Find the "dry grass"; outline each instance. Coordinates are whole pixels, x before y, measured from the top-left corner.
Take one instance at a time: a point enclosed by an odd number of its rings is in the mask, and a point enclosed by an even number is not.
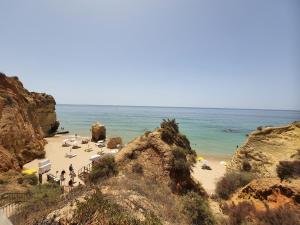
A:
[[[113,199],[117,199],[117,202],[123,203],[126,202],[131,202],[126,206],[130,208],[135,208],[135,210],[139,208],[145,211],[154,211],[152,212],[163,220],[161,221],[167,221],[172,224],[188,224],[188,219],[183,215],[179,213],[181,209],[181,203],[178,196],[174,195],[171,190],[168,186],[159,182],[152,178],[146,177],[136,174],[132,174],[116,178],[112,178],[101,185],[103,188],[108,187],[109,191],[105,194],[111,195]],[[132,201],[133,195],[136,201]]]

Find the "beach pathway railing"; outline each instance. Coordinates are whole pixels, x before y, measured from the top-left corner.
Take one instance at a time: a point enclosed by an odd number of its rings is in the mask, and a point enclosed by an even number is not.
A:
[[[4,193],[0,195],[0,211],[7,217],[9,217],[14,214],[19,207],[22,203],[28,201],[28,200],[30,197],[30,193],[22,193],[17,192],[13,193]]]
[[[87,175],[91,172],[93,167],[93,163],[91,163],[87,164],[86,166],[84,166],[78,170],[78,178],[82,180],[83,182],[85,179],[86,175]]]

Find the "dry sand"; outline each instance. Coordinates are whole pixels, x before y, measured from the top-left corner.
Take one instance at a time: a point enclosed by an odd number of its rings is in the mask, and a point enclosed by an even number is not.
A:
[[[62,135],[58,135],[50,138],[46,138],[48,144],[46,144],[45,149],[46,154],[45,158],[50,160],[51,164],[52,164],[51,169],[48,173],[56,175],[56,171],[58,171],[57,175],[58,179],[62,170],[66,170],[66,177],[65,186],[70,179],[69,174],[69,167],[71,163],[77,176],[77,171],[84,166],[85,166],[92,162],[89,160],[91,156],[95,155],[102,150],[104,152],[108,152],[112,151],[104,147],[105,148],[100,148],[93,143],[94,142],[89,142],[89,144],[83,144],[79,143],[81,148],[76,149],[72,149],[72,153],[76,153],[77,156],[70,158],[64,157],[66,153],[70,152],[71,147],[62,147],[62,142],[69,136]],[[37,159],[24,165],[24,169],[38,169],[38,162],[42,160]],[[94,150],[90,152],[83,151],[89,147]],[[76,185],[81,181],[76,177],[75,179]],[[43,175],[43,181],[46,181],[46,175]]]
[[[208,161],[210,166],[212,170],[205,170],[201,168],[203,164],[201,162],[197,162],[193,170],[192,177],[193,175],[194,179],[200,182],[209,195],[213,194],[215,191],[216,184],[219,179],[225,174],[226,170],[226,166],[221,164],[220,162],[223,161],[228,161],[228,159],[224,158],[208,156],[207,157],[203,157]]]
[[[66,171],[66,179],[65,186],[69,180],[69,165],[72,164],[77,176],[77,171],[84,166],[90,163],[90,157],[97,154],[101,149],[105,152],[110,152],[107,148],[100,148],[95,145],[96,144],[91,142],[88,144],[80,144],[81,148],[77,149],[72,149],[72,152],[77,154],[77,156],[73,158],[66,158],[65,154],[70,151],[70,147],[62,147],[62,141],[69,136],[62,135],[58,135],[50,138],[46,138],[48,143],[45,147],[46,155],[46,159],[49,159],[52,164],[51,171],[47,173],[50,173],[56,176],[56,171],[58,171],[57,176],[59,177],[61,171],[64,170]],[[202,184],[206,191],[210,194],[214,193],[216,183],[225,173],[225,166],[220,164],[220,161],[227,161],[223,158],[214,157],[210,156],[204,158],[209,161],[209,164],[212,170],[202,170],[202,162],[197,162],[193,170],[192,176],[198,181]],[[25,169],[29,169],[38,168],[38,162],[41,160],[35,160],[23,166]],[[89,147],[90,147],[94,150],[90,152],[83,151]],[[80,181],[77,177],[75,179],[77,185]],[[46,181],[46,175],[43,175],[43,180]]]

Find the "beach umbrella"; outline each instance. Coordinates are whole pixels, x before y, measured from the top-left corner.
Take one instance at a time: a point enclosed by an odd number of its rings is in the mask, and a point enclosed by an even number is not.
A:
[[[220,161],[221,166],[222,165],[226,165],[226,162],[224,161]]]
[[[31,175],[37,173],[38,170],[36,169],[26,169],[22,171],[22,174],[25,175]]]
[[[205,159],[203,157],[199,156],[197,157],[197,161],[203,161]]]

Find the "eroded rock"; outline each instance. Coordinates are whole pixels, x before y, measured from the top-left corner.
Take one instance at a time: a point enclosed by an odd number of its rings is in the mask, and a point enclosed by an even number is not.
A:
[[[98,122],[91,126],[93,127],[91,128],[92,134],[92,141],[95,142],[99,141],[100,140],[105,140],[106,138],[106,127],[100,123]]]
[[[55,100],[51,95],[30,92],[24,88],[22,84],[17,77],[8,77],[2,73],[0,73],[0,144],[3,148],[0,152],[1,155],[9,158],[11,163],[5,163],[1,170],[15,169],[20,166],[34,159],[43,157],[45,153],[43,150],[46,142],[43,138],[52,134],[57,126],[57,122],[55,110]]]
[[[112,149],[118,148],[118,146],[122,145],[122,138],[120,137],[112,137],[114,138],[109,138],[108,142],[107,143],[107,148]]]

